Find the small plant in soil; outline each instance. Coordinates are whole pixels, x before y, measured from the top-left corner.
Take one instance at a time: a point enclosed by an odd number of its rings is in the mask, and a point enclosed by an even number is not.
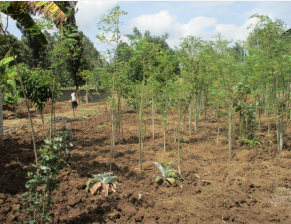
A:
[[[106,197],[109,193],[114,192],[115,192],[117,188],[117,185],[116,176],[110,176],[114,173],[110,172],[105,172],[102,174],[93,175],[92,174],[93,178],[89,179],[86,184],[87,186],[86,190],[88,194],[89,189],[93,196],[94,193],[101,194],[101,192],[104,192]]]
[[[165,164],[163,161],[161,161],[160,164],[156,162],[153,162],[156,167],[157,167],[160,172],[162,176],[155,176],[155,182],[157,182],[163,184],[167,182],[171,184],[175,183],[176,182],[181,179],[184,180],[184,178],[178,173],[174,169],[170,169],[173,165],[176,162],[169,162]]]
[[[101,125],[97,127],[99,128],[97,129],[101,129],[107,126],[105,125]]]
[[[25,186],[29,190],[23,194],[22,193],[23,206],[26,217],[23,223],[49,223],[52,219],[49,214],[52,209],[54,203],[52,199],[52,195],[53,191],[57,189],[59,185],[57,178],[59,172],[64,165],[70,166],[66,162],[66,158],[70,156],[70,152],[72,149],[73,144],[66,141],[72,137],[69,128],[64,128],[58,131],[58,135],[53,135],[51,140],[45,139],[45,144],[44,148],[39,149],[40,156],[39,157],[39,162],[37,165],[33,164],[32,165],[36,170],[36,172],[28,172],[28,181]]]
[[[260,145],[262,144],[258,141],[256,141],[256,137],[254,137],[254,138],[250,140],[244,137],[239,138],[243,140],[245,144],[247,144],[252,147],[253,147],[257,144]]]

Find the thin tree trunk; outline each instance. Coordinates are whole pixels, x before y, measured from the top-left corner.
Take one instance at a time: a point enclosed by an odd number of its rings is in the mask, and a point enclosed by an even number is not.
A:
[[[277,137],[277,148],[280,152],[280,130],[279,132],[280,128],[280,121],[278,113],[278,108],[277,95],[276,90],[277,84],[276,80],[277,81],[275,77],[274,79],[274,93],[275,107],[276,123],[276,127],[277,131],[276,129]]]
[[[53,133],[55,136],[55,131],[56,129],[55,124],[56,126],[55,117],[55,110],[56,110],[55,106],[57,102],[58,101],[54,102],[54,109],[53,107],[54,113],[54,126]]]
[[[122,127],[122,140],[121,140],[123,143],[123,124]]]
[[[178,123],[178,170],[179,174],[181,174],[180,163],[181,158],[180,151],[180,128],[181,118],[181,114],[182,98],[182,81],[180,78],[180,97],[179,102],[180,100],[179,105],[179,113],[178,118],[179,116]]]
[[[218,99],[218,102],[216,112],[217,116],[216,114],[218,121],[217,136],[217,147],[219,145],[219,141],[220,127],[220,109],[219,105],[220,101]]]
[[[178,171],[181,175],[180,164],[180,130],[181,114],[181,100],[180,98],[179,113],[178,128]]]
[[[88,104],[88,90],[87,79],[86,82],[86,104]]]
[[[217,135],[217,147],[219,144],[219,136],[220,128],[220,124],[218,120],[218,124]]]
[[[185,111],[184,118],[185,119],[181,118],[183,119],[182,132],[182,140],[185,140],[183,138],[184,134],[184,130],[186,117],[186,113]]]
[[[197,94],[199,95],[198,100],[198,120],[200,120],[200,115],[201,117],[200,112],[201,108],[201,104],[202,98],[201,100],[202,96],[201,98],[201,93]]]
[[[119,142],[120,136],[120,121],[121,123],[120,116],[120,94],[118,94],[118,106],[116,118],[117,118],[117,123],[116,121],[117,127],[117,142]]]
[[[163,124],[164,140],[164,151],[166,151],[166,124]]]
[[[152,132],[153,136],[152,134],[154,140],[155,137],[155,121],[154,120],[155,116],[154,101],[154,97],[152,97],[152,124],[153,134]]]
[[[229,186],[230,184],[230,178],[231,162],[231,151],[232,147],[231,132],[232,121],[231,112],[231,104],[233,103],[230,103],[229,106],[229,130],[228,135],[229,151],[229,157],[228,172],[228,176]]]
[[[56,73],[55,71],[53,82],[52,98],[51,99],[51,115],[50,130],[50,138],[52,141],[53,129],[53,112],[54,96],[55,81],[56,79]],[[74,110],[73,108],[73,112],[74,114]],[[75,114],[74,117],[75,119]]]
[[[198,128],[199,116],[198,114],[200,113],[198,103],[199,105],[199,101],[198,98],[199,98],[197,95],[196,102],[196,106],[195,121],[195,130],[196,132]]]
[[[176,142],[176,137],[177,133],[176,122],[174,122],[174,142]]]
[[[192,120],[192,115],[191,117],[192,113],[192,102],[190,102],[189,105],[189,136],[191,136],[191,130],[192,130],[191,126]]]
[[[204,119],[204,139],[206,136],[206,105],[204,105],[205,116]],[[206,99],[205,98],[205,100],[206,100]]]
[[[286,95],[285,90],[285,80],[283,76],[283,82],[282,89],[283,87],[282,100],[282,118],[281,125],[282,123],[281,128],[281,150],[283,150],[283,137],[285,132],[284,127],[284,109],[287,109],[283,106],[286,104],[287,104],[287,100],[285,100]],[[285,110],[286,112],[287,115],[287,110]],[[287,129],[287,126],[286,127]]]
[[[258,108],[258,123],[260,129],[261,127],[261,108],[260,95],[258,97],[258,105],[259,103]]]
[[[144,68],[143,77],[143,83],[141,97],[140,107],[139,116],[139,164],[140,172],[142,172],[142,153],[141,149],[142,133],[142,114],[143,98],[144,91],[145,77],[145,62],[143,61]]]

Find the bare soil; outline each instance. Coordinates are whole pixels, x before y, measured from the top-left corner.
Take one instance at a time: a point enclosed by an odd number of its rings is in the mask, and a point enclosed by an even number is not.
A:
[[[143,153],[143,173],[139,172],[138,148],[137,113],[123,113],[123,140],[116,144],[112,170],[119,183],[117,191],[106,197],[97,195],[87,194],[85,190],[87,180],[94,174],[102,173],[109,170],[110,136],[110,113],[102,113],[103,104],[95,104],[85,105],[76,112],[75,116],[84,120],[66,123],[76,138],[74,143],[73,157],[69,168],[63,168],[58,177],[61,186],[54,194],[54,201],[56,206],[53,211],[54,216],[59,218],[59,223],[188,223],[291,223],[290,215],[291,211],[291,154],[290,127],[286,132],[284,138],[284,151],[278,152],[276,146],[275,129],[273,125],[269,136],[267,128],[267,119],[263,116],[261,127],[258,131],[258,140],[261,144],[252,147],[244,144],[238,137],[237,130],[238,124],[235,118],[230,173],[228,177],[228,163],[229,153],[227,137],[228,130],[226,125],[221,124],[219,145],[216,144],[217,118],[210,119],[210,112],[206,120],[206,138],[203,137],[204,120],[202,115],[197,129],[189,136],[187,121],[185,126],[184,141],[180,143],[182,152],[181,173],[185,180],[173,185],[166,184],[160,185],[154,182],[154,176],[160,174],[152,162],[164,161],[169,162],[177,159],[177,144],[174,140],[173,123],[177,121],[177,117],[170,117],[170,124],[167,133],[166,152],[163,148],[163,132],[158,114],[155,120],[155,138],[152,137],[151,114],[146,114],[145,120],[147,125]],[[0,190],[0,223],[21,223],[23,216],[17,209],[21,204],[21,194],[27,191],[25,187],[27,172],[33,170],[30,166],[34,161],[31,133],[28,124],[27,118],[4,119],[6,130],[4,137],[4,154],[0,158],[0,180],[3,175]],[[47,122],[43,130],[41,119],[37,115],[34,119],[38,148],[44,144],[43,140],[49,131]],[[69,107],[68,102],[57,105],[56,116],[73,117],[72,111],[68,111]],[[50,105],[46,105],[45,120],[49,118]],[[21,104],[15,111],[25,110]],[[60,215],[61,206],[66,212]],[[65,124],[57,123],[57,128]],[[4,114],[13,113],[5,110]],[[177,169],[177,162],[173,167]]]

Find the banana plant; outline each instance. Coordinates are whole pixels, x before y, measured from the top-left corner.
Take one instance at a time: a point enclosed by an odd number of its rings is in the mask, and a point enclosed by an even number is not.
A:
[[[66,13],[62,12],[62,11],[58,5],[61,3],[50,1],[22,1],[4,2],[4,1],[0,3],[0,11],[7,15],[9,15],[12,19],[17,21],[21,26],[30,31],[31,35],[32,35],[43,45],[47,45],[48,43],[44,35],[38,26],[36,22],[32,17],[35,13],[38,15],[42,15],[46,17],[51,19],[58,28],[64,20],[65,22],[67,18]]]
[[[93,178],[89,179],[86,184],[87,186],[86,190],[88,194],[89,189],[92,194],[92,196],[96,192],[100,194],[102,192],[104,192],[106,197],[109,193],[114,192],[115,192],[117,188],[117,185],[116,176],[110,176],[114,173],[110,172],[105,172],[102,174],[93,175],[92,174]]]
[[[170,169],[175,162],[176,161],[172,162],[171,162],[164,164],[164,162],[160,162],[162,163],[162,165],[156,162],[153,162],[156,167],[157,167],[160,172],[162,176],[163,177],[157,176],[155,176],[155,182],[159,182],[157,181],[162,180],[164,184],[166,181],[169,182],[171,184],[175,182],[176,181],[175,176],[176,175],[177,175],[179,179],[184,179],[180,174],[176,173],[176,170],[172,169]]]

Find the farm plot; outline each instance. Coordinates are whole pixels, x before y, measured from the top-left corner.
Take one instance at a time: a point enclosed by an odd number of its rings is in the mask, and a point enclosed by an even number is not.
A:
[[[54,206],[51,214],[55,223],[278,223],[290,223],[291,201],[290,184],[290,170],[291,166],[290,139],[285,141],[284,151],[278,152],[276,148],[276,144],[270,145],[270,135],[267,135],[267,122],[262,117],[262,124],[257,144],[253,147],[240,140],[235,129],[233,135],[233,149],[229,178],[228,173],[228,157],[227,128],[222,125],[219,146],[216,145],[217,119],[206,116],[206,138],[203,138],[203,126],[198,125],[198,129],[190,138],[186,132],[181,145],[181,173],[185,181],[180,181],[171,185],[167,183],[160,185],[154,181],[154,176],[160,175],[158,169],[154,166],[153,161],[158,162],[162,161],[166,163],[177,159],[177,142],[174,142],[173,118],[171,116],[166,142],[166,148],[164,152],[164,144],[162,123],[160,119],[155,119],[156,129],[155,139],[152,138],[151,128],[147,128],[142,155],[143,165],[143,173],[139,172],[138,136],[138,124],[137,113],[123,113],[124,120],[123,135],[119,143],[116,143],[115,153],[112,159],[112,171],[118,182],[116,191],[107,195],[86,193],[86,183],[92,175],[109,171],[110,135],[110,113],[104,113],[95,115],[83,120],[66,123],[76,138],[73,142],[72,158],[69,162],[70,166],[61,170],[58,177],[60,188],[53,193]],[[25,214],[18,211],[21,206],[21,194],[26,191],[25,187],[27,172],[34,171],[29,165],[34,162],[33,148],[30,131],[26,128],[6,133],[4,143],[5,153],[0,159],[1,186],[0,191],[0,223],[19,223],[25,219]],[[37,135],[37,144],[38,148],[44,144],[43,140],[45,133]],[[148,113],[144,122],[149,125],[152,117]],[[276,134],[273,128],[269,134]],[[172,167],[177,170],[177,163]],[[235,124],[239,123],[237,117]],[[57,127],[63,125],[59,123]]]

